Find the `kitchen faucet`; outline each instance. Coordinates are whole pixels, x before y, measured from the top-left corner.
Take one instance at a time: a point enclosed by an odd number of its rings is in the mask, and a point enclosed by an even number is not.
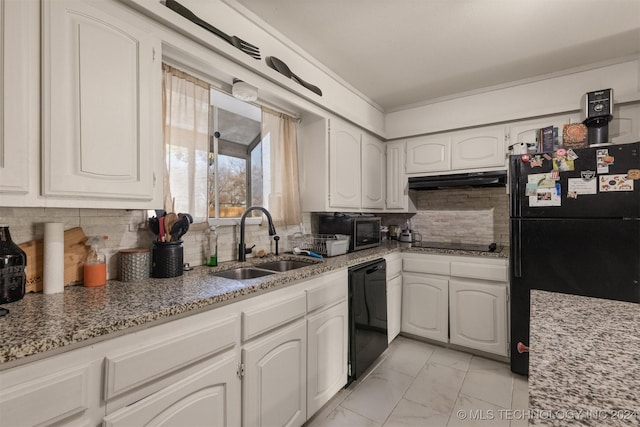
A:
[[[261,210],[266,216],[268,220],[269,230],[269,236],[276,236],[276,231],[272,219],[271,215],[265,208],[258,206],[253,206],[246,209],[241,218],[240,227],[240,240],[238,250],[238,261],[246,261],[246,253],[251,253],[251,248],[247,249],[245,243],[245,220],[247,216],[251,211],[256,210]]]

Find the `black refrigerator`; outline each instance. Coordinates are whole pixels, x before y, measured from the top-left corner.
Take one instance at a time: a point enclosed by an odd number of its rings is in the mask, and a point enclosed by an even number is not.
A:
[[[640,142],[630,144],[608,145],[570,150],[561,149],[554,152],[511,156],[509,173],[510,209],[510,307],[511,371],[524,375],[528,374],[530,291],[534,289],[640,303]]]

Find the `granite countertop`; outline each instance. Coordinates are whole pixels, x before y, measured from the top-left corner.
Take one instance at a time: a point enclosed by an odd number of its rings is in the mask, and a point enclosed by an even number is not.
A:
[[[529,393],[529,424],[534,425],[557,426],[621,426],[640,425],[640,304],[534,290],[531,294]]]
[[[79,286],[67,286],[64,292],[57,294],[28,293],[22,300],[2,305],[10,311],[9,315],[0,318],[0,371],[5,369],[132,331],[138,328],[150,326],[257,295],[262,292],[281,288],[328,271],[347,267],[381,257],[392,252],[404,251],[454,255],[481,255],[473,252],[418,248],[399,248],[397,242],[387,242],[379,247],[324,259],[316,264],[298,269],[253,279],[239,281],[213,276],[213,272],[274,260],[274,256],[262,259],[253,258],[244,263],[232,261],[222,263],[217,267],[196,267],[179,277],[162,279],[149,279],[137,282],[124,282],[109,280],[105,286],[94,288]],[[285,254],[276,259],[297,259],[316,260],[308,257]],[[500,257],[500,253],[493,253],[491,257]]]

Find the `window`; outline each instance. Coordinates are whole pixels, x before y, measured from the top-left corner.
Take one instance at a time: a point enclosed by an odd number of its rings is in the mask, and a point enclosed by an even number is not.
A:
[[[191,213],[197,221],[209,221],[218,225],[235,224],[249,206],[263,206],[269,210],[276,225],[298,225],[301,220],[297,167],[296,120],[290,116],[236,99],[226,93],[212,88],[210,84],[165,64],[163,68],[163,100],[165,168],[164,180],[165,196],[164,210]]]
[[[265,161],[265,151],[269,151],[261,137],[261,109],[253,105],[236,99],[215,89],[211,89],[211,112],[210,127],[212,131],[209,158],[209,218],[239,218],[248,206],[256,205],[268,207],[265,198],[264,176],[270,174],[270,166]]]

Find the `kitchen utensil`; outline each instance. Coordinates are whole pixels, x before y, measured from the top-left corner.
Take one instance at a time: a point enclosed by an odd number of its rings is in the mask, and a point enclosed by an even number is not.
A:
[[[175,213],[171,212],[166,215],[165,220],[165,241],[171,241],[172,235],[171,237],[171,232],[175,223],[178,221],[178,217]]]
[[[176,221],[173,225],[170,231],[171,241],[178,241],[189,229],[189,217],[183,216]]]
[[[304,87],[313,92],[321,96],[322,96],[322,92],[320,88],[305,81],[291,71],[289,67],[282,61],[275,57],[271,56],[267,56],[265,60],[268,66],[274,69],[288,78],[292,79]]]
[[[308,255],[312,257],[319,258],[323,258],[323,256],[314,252],[305,250],[301,250],[300,248],[296,247],[292,249],[295,254],[304,254]]]
[[[148,219],[149,228],[153,234],[157,236],[159,233],[159,223],[158,218],[154,217]]]
[[[193,218],[190,214],[186,213],[178,213],[178,218],[187,217],[189,223],[192,224],[193,222]]]
[[[165,216],[158,218],[159,224],[159,229],[158,236],[157,240],[160,242],[164,242],[165,240]]]
[[[187,8],[174,0],[166,0],[165,5],[172,10],[199,26],[214,34],[255,59],[261,60],[260,51],[258,47],[235,36],[230,36],[208,23],[200,18]]]

